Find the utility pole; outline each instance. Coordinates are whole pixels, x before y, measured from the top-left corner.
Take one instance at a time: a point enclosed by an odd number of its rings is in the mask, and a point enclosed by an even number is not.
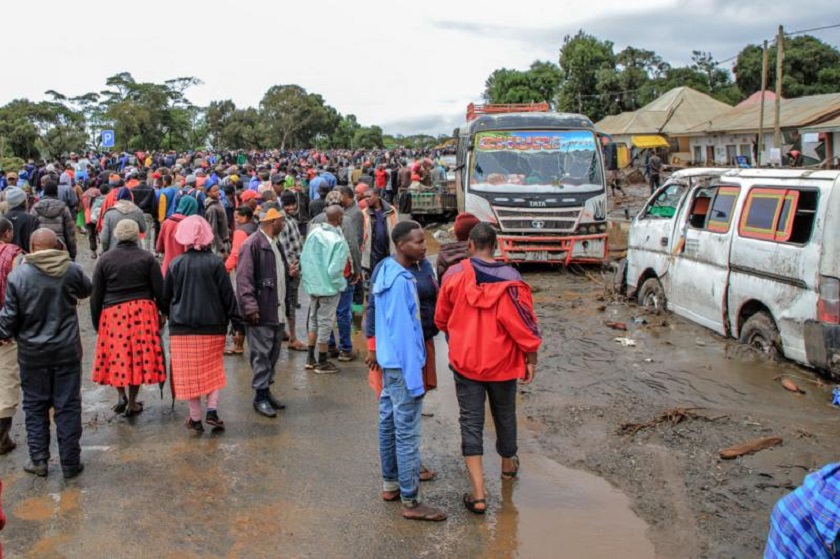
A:
[[[764,146],[764,121],[765,99],[765,92],[767,87],[768,71],[768,41],[764,39],[763,48],[763,59],[761,85],[761,97],[760,106],[759,127],[759,131],[757,147],[757,167],[761,166],[762,157]]]
[[[774,147],[779,150],[781,164],[781,150],[782,138],[780,124],[780,119],[782,92],[783,72],[784,48],[784,33],[783,26],[780,25],[778,30],[777,45],[776,78],[775,120],[774,125]]]

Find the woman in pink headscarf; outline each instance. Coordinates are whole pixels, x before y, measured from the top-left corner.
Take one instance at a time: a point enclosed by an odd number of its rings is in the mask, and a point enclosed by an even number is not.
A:
[[[189,415],[185,423],[190,430],[203,432],[201,397],[206,396],[206,423],[216,429],[224,429],[224,423],[219,417],[217,408],[220,391],[226,384],[223,355],[229,320],[240,317],[231,281],[221,258],[210,251],[214,236],[209,224],[202,216],[192,215],[182,220],[178,225],[174,240],[186,248],[186,252],[173,260],[166,275],[164,285],[164,303],[168,313],[171,351],[171,368],[170,375],[175,399],[189,401]]]

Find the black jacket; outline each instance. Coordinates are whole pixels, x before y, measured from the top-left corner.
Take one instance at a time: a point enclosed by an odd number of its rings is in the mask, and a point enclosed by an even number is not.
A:
[[[25,252],[29,252],[30,248],[30,237],[32,233],[40,227],[40,220],[26,211],[23,205],[21,205],[8,211],[5,216],[13,225],[13,234],[12,243],[22,248]]]
[[[78,264],[68,263],[64,273],[47,273],[32,263],[23,262],[9,276],[6,291],[5,305],[0,314],[0,339],[15,337],[18,343],[18,360],[23,367],[38,368],[56,366],[79,362],[82,357],[82,350],[77,312],[77,301],[91,295],[92,284]]]
[[[116,247],[103,254],[97,262],[93,277],[93,291],[90,303],[94,329],[98,330],[102,311],[109,307],[129,301],[145,299],[153,300],[163,313],[163,278],[160,265],[151,253],[140,248],[133,242],[120,242]]]
[[[230,319],[240,317],[230,277],[226,271],[221,257],[208,251],[198,251],[191,249],[173,260],[168,269],[164,283],[164,306],[169,317],[170,335],[222,335],[227,333],[227,326]]]
[[[134,204],[141,209],[144,214],[150,214],[156,222],[158,218],[158,206],[156,194],[154,188],[146,184],[142,183],[130,189],[131,191]]]

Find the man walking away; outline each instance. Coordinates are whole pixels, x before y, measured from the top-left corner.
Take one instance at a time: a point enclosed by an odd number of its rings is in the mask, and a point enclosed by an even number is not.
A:
[[[76,252],[75,222],[66,203],[58,199],[58,186],[49,175],[42,178],[43,192],[43,198],[33,206],[31,213],[39,219],[40,227],[50,229],[67,249],[71,260],[75,260]]]
[[[533,380],[541,339],[533,309],[530,288],[512,267],[496,262],[493,257],[497,246],[496,232],[488,223],[478,223],[470,233],[469,247],[472,257],[451,267],[443,279],[434,321],[438,328],[449,335],[449,362],[455,376],[456,393],[459,405],[462,448],[473,491],[464,495],[463,502],[466,508],[477,515],[485,513],[487,499],[484,486],[482,457],[485,398],[489,397],[491,414],[494,421],[503,480],[513,480],[518,473],[516,407],[517,378],[527,385]]]
[[[290,274],[298,272],[290,268],[277,238],[285,225],[283,214],[272,208],[261,213],[259,230],[248,238],[242,247],[237,265],[236,282],[240,309],[245,318],[247,338],[253,375],[252,385],[256,392],[253,405],[258,414],[275,419],[277,411],[286,407],[271,394],[270,385],[274,377],[284,330],[285,308],[285,296]]]
[[[18,345],[18,355],[30,461],[23,470],[41,477],[47,476],[50,444],[50,408],[54,409],[53,417],[56,425],[61,466],[66,480],[75,477],[82,471],[80,439],[82,432],[81,409],[81,343],[77,311],[78,300],[90,297],[92,289],[91,280],[85,276],[80,266],[72,262],[67,252],[59,249],[56,235],[50,230],[42,228],[34,232],[31,239],[31,254],[10,274],[6,288],[5,305],[0,314],[0,339],[16,338]]]
[[[204,216],[210,225],[214,235],[213,249],[215,253],[221,255],[224,260],[228,255],[230,238],[228,221],[226,212],[220,200],[221,196],[221,190],[218,184],[214,184],[208,189],[205,203]]]
[[[9,203],[9,209],[5,216],[13,224],[13,236],[11,242],[20,248],[25,252],[29,250],[31,234],[41,226],[38,218],[28,213],[26,206],[27,195],[23,190],[17,187],[10,187],[5,190],[6,201]]]
[[[158,213],[159,214],[157,195],[153,187],[147,183],[147,174],[143,172],[139,174],[139,183],[131,188],[134,203],[143,213],[145,224],[145,229],[141,227],[141,232],[145,232],[145,235],[141,241],[141,247],[153,253],[156,245],[156,235],[159,231]]]
[[[424,259],[426,254],[424,233],[419,224],[411,220],[396,225],[391,235],[397,253],[381,262],[370,294],[375,300],[375,332],[376,346],[370,354],[370,366],[379,366],[383,371],[383,388],[379,401],[379,446],[383,483],[382,498],[387,501],[401,500],[403,517],[413,520],[442,521],[448,517],[444,511],[420,502],[418,497],[420,481],[420,435],[423,398],[425,391],[422,372],[426,358],[425,345],[415,278],[408,269]]]
[[[304,245],[301,258],[302,282],[305,290],[310,296],[310,305],[308,321],[308,356],[306,367],[320,374],[336,373],[340,370],[327,359],[328,344],[338,305],[341,292],[345,290],[347,284],[345,275],[349,254],[349,248],[339,228],[343,218],[343,211],[339,205],[331,205],[326,208],[326,223],[313,227]],[[314,359],[317,343],[318,359]]]

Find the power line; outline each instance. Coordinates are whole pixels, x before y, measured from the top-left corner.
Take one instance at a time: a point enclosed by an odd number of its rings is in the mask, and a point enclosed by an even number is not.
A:
[[[840,28],[840,24],[835,24],[808,29],[804,29],[785,33],[785,37],[789,37],[799,35],[811,32],[819,31],[837,28]],[[739,53],[724,60],[716,62],[716,65],[722,65],[737,59],[740,54]],[[777,40],[776,36],[766,40],[768,40],[770,44],[775,44]],[[763,39],[758,42],[761,43]]]

